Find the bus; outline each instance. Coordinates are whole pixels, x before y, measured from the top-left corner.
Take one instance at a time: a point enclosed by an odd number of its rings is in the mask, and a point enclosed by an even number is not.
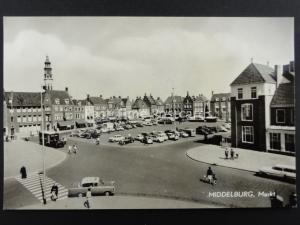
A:
[[[43,132],[39,132],[39,142],[41,146],[43,143],[43,133],[44,135],[44,145],[49,147],[60,148],[64,147],[65,143],[59,137],[59,133],[52,131],[45,131],[42,133]]]

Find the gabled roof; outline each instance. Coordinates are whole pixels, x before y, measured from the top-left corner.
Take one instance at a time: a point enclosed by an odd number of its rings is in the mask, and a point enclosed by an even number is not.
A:
[[[220,100],[225,97],[226,99],[230,98],[231,94],[232,93],[215,93],[217,94],[213,94],[211,98],[212,103],[213,102],[217,100],[215,99],[218,98]]]
[[[170,96],[166,99],[165,104],[173,104],[173,98],[175,101],[175,103],[183,103],[183,100],[184,98],[180,96]]]
[[[132,109],[135,109],[148,108],[148,107],[144,100],[140,98],[137,98],[134,102],[132,106]]]
[[[160,106],[164,105],[163,101],[159,98],[159,97],[155,100],[157,105]]]
[[[232,85],[239,85],[243,84],[260,83],[276,83],[276,81],[274,75],[274,69],[266,65],[259,64],[255,63],[251,63],[231,84]]]
[[[294,82],[291,82],[287,83],[281,83],[276,90],[271,102],[271,107],[294,107],[295,105],[294,88],[295,90]]]
[[[78,100],[74,99],[72,101],[74,105],[79,105],[79,103],[83,106],[87,105],[87,101],[88,102],[86,99],[82,100]]]
[[[5,99],[8,106],[9,106],[12,104],[13,107],[31,106],[40,107],[41,105],[41,93],[39,92],[5,92]],[[13,101],[10,101],[11,100]]]
[[[95,105],[106,104],[108,103],[105,101],[106,100],[100,97],[89,97],[89,102],[90,100],[91,104]]]
[[[49,90],[45,92],[47,93],[45,94],[49,95],[51,100],[52,104],[55,104],[55,100],[58,99],[60,100],[60,104],[64,105],[65,104],[65,100],[67,99],[69,100],[69,104],[71,105],[73,104],[72,100],[69,95],[67,91],[57,90]]]

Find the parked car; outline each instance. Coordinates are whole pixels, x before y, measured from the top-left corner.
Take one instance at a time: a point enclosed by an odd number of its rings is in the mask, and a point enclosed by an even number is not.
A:
[[[136,126],[139,127],[143,127],[143,124],[141,123],[136,123]]]
[[[135,140],[142,141],[144,138],[145,137],[141,134],[138,134],[135,138]]]
[[[153,139],[149,136],[144,136],[143,140],[142,141],[143,143],[148,144],[153,144]]]
[[[125,139],[126,138],[120,135],[114,135],[114,136],[109,138],[109,142],[118,142]]]
[[[100,131],[102,133],[108,133],[109,131],[109,129],[107,128],[101,128]]]
[[[72,131],[70,135],[70,137],[80,137],[81,132],[77,130],[73,131]]]
[[[217,127],[217,131],[220,132],[227,132],[230,131],[226,128],[224,127],[226,126],[220,125],[218,126]]]
[[[152,125],[158,125],[158,124],[157,120],[151,120]]]
[[[130,144],[128,143],[133,143],[134,142],[134,138],[132,137],[125,137],[125,139],[119,141],[119,144],[121,145]]]
[[[91,191],[91,193],[93,196],[98,195],[106,195],[106,196],[115,194],[115,181],[106,181],[97,177],[85,177],[85,179],[84,177],[79,185],[78,183],[78,187],[74,188],[69,188],[68,192],[68,196],[71,197],[75,196],[77,197],[81,196],[85,196],[89,188]]]
[[[258,174],[264,176],[268,176],[280,178],[285,179],[289,179],[294,181],[296,178],[296,170],[295,166],[283,165],[279,164],[272,167],[264,167],[260,169],[259,170]]]
[[[188,128],[183,129],[181,130],[183,131],[189,135],[191,137],[195,137],[196,135],[196,133],[194,129]]]
[[[165,141],[165,139],[162,135],[158,134],[152,136],[154,142],[158,142],[161,143]]]
[[[126,124],[125,126],[124,124],[124,128],[127,130],[132,129],[132,126],[130,124]]]
[[[180,131],[179,134],[179,136],[185,138],[189,137],[189,135],[185,132],[184,131]]]
[[[166,135],[167,135],[169,140],[174,140],[175,141],[179,139],[179,136],[177,134],[173,133],[166,133]]]
[[[116,126],[115,130],[118,131],[123,131],[125,129],[121,126]]]
[[[168,136],[166,135],[167,134],[162,131],[160,131],[156,133],[164,138],[164,141],[168,140]]]
[[[152,126],[153,124],[149,121],[145,121],[144,120],[143,125],[148,126]]]

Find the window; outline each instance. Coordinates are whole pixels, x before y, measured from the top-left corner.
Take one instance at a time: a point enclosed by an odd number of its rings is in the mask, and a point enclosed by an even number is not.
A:
[[[20,107],[17,107],[17,112],[21,112],[21,111]]]
[[[257,88],[255,87],[251,87],[251,98],[257,98]]]
[[[36,122],[37,120],[37,118],[35,114],[33,117],[33,122]]]
[[[59,105],[60,103],[60,101],[57,97],[55,100],[55,104]]]
[[[253,105],[248,103],[246,104],[242,104],[241,109],[241,115],[242,121],[253,121]]]
[[[40,114],[38,117],[38,121],[41,121],[42,119]]]
[[[247,143],[254,143],[254,135],[253,126],[242,126],[242,142]]]
[[[295,135],[293,134],[285,134],[285,150],[291,152],[295,152]]]
[[[59,111],[59,107],[58,106],[54,106],[55,111]]]
[[[23,122],[27,122],[27,117],[25,116],[23,116]]]
[[[32,117],[30,116],[28,116],[28,122],[32,122]]]
[[[238,99],[243,99],[243,89],[242,88],[238,88]]]
[[[219,101],[219,98],[216,98],[215,101]]]
[[[18,116],[17,118],[17,122],[20,123],[21,121],[21,116]]]
[[[68,105],[69,105],[69,99],[65,99],[65,104]]]
[[[32,112],[32,108],[30,107],[28,107],[28,112]]]
[[[36,112],[37,110],[36,106],[35,108],[34,106],[32,109],[33,112]]]
[[[279,150],[281,150],[281,139],[280,135],[281,137],[280,133],[270,133],[270,149]]]
[[[285,110],[283,109],[276,109],[276,123],[285,123]]]
[[[27,112],[27,108],[25,107],[23,107],[22,110],[22,112]]]
[[[222,97],[222,101],[226,101],[226,97]]]

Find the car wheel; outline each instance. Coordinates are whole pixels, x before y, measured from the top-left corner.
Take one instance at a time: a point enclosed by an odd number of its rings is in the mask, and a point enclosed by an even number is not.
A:
[[[109,193],[108,191],[104,193],[105,196],[109,196],[110,195],[110,191]]]

